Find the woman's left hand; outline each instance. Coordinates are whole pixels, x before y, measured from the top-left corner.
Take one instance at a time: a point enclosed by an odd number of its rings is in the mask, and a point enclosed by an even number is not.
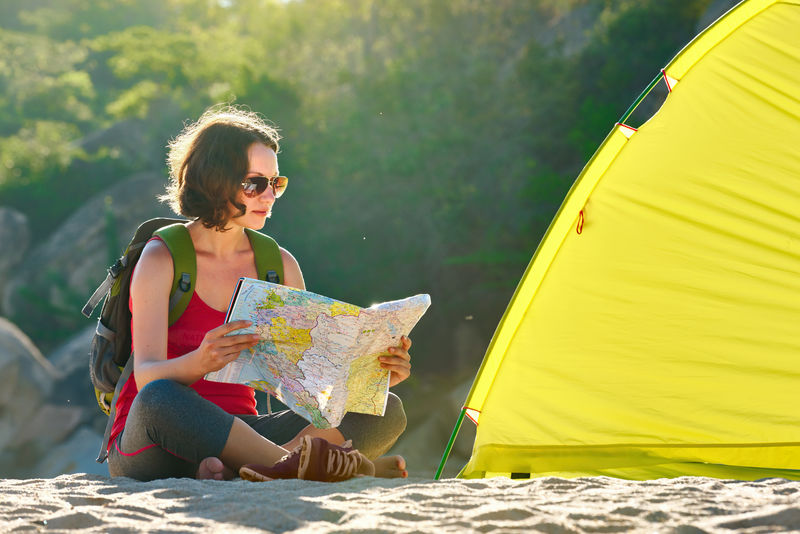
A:
[[[395,385],[407,379],[410,375],[411,370],[410,355],[408,351],[412,344],[410,339],[406,336],[401,336],[401,347],[392,347],[387,350],[391,354],[387,356],[380,356],[379,359],[381,368],[391,371],[390,383],[390,387]]]

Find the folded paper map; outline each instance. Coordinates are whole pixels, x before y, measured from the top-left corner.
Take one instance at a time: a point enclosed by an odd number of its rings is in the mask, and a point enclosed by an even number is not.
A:
[[[379,355],[389,355],[387,348],[400,346],[400,337],[408,334],[430,305],[430,296],[425,294],[362,308],[309,292],[254,279],[242,278],[237,285],[225,322],[247,319],[253,325],[233,333],[258,333],[262,339],[256,346],[241,353],[238,358],[220,370],[206,375],[207,380],[245,384],[273,395],[318,428],[336,427],[346,412],[353,412],[383,415],[388,397],[389,371],[380,368]]]

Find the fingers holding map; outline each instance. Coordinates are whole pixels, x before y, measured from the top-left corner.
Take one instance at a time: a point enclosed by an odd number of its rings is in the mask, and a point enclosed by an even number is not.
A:
[[[411,340],[405,335],[401,337],[399,346],[388,348],[388,355],[379,356],[380,367],[390,371],[390,387],[402,382],[410,376],[411,368],[411,358],[408,350],[411,346]]]
[[[258,333],[261,339],[255,346],[240,353],[238,358],[220,370],[206,375],[207,380],[245,384],[273,395],[318,428],[336,427],[347,411],[383,415],[388,397],[390,371],[382,367],[378,357],[402,358],[402,353],[408,356],[406,343],[402,338],[408,334],[430,305],[430,296],[425,294],[363,308],[309,292],[254,279],[244,278],[239,281],[225,323],[240,320],[251,321],[252,325],[236,333]],[[401,347],[401,353],[391,354],[389,347]]]

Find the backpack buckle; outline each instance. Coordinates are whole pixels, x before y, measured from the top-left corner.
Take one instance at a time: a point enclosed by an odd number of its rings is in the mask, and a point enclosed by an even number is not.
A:
[[[117,277],[125,267],[125,262],[123,262],[123,258],[118,258],[113,265],[110,266],[107,271],[113,278],[117,278]]]

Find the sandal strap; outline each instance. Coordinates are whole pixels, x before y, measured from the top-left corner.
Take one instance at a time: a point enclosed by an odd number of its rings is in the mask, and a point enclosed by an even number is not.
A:
[[[344,479],[348,479],[354,477],[358,472],[362,459],[360,454],[355,450],[345,451],[333,448],[328,450],[327,475]]]
[[[359,452],[351,447],[341,447],[334,445],[322,438],[312,438],[308,436],[303,436],[298,471],[298,478],[317,481],[334,482],[346,480],[357,475],[362,462],[362,458]]]
[[[296,478],[328,482],[333,482],[346,480],[358,475],[363,461],[363,456],[348,443],[341,447],[330,443],[322,438],[312,438],[306,435],[302,437],[300,445],[273,465],[269,466],[254,464],[247,464],[240,469],[240,475],[248,480],[262,480]]]

